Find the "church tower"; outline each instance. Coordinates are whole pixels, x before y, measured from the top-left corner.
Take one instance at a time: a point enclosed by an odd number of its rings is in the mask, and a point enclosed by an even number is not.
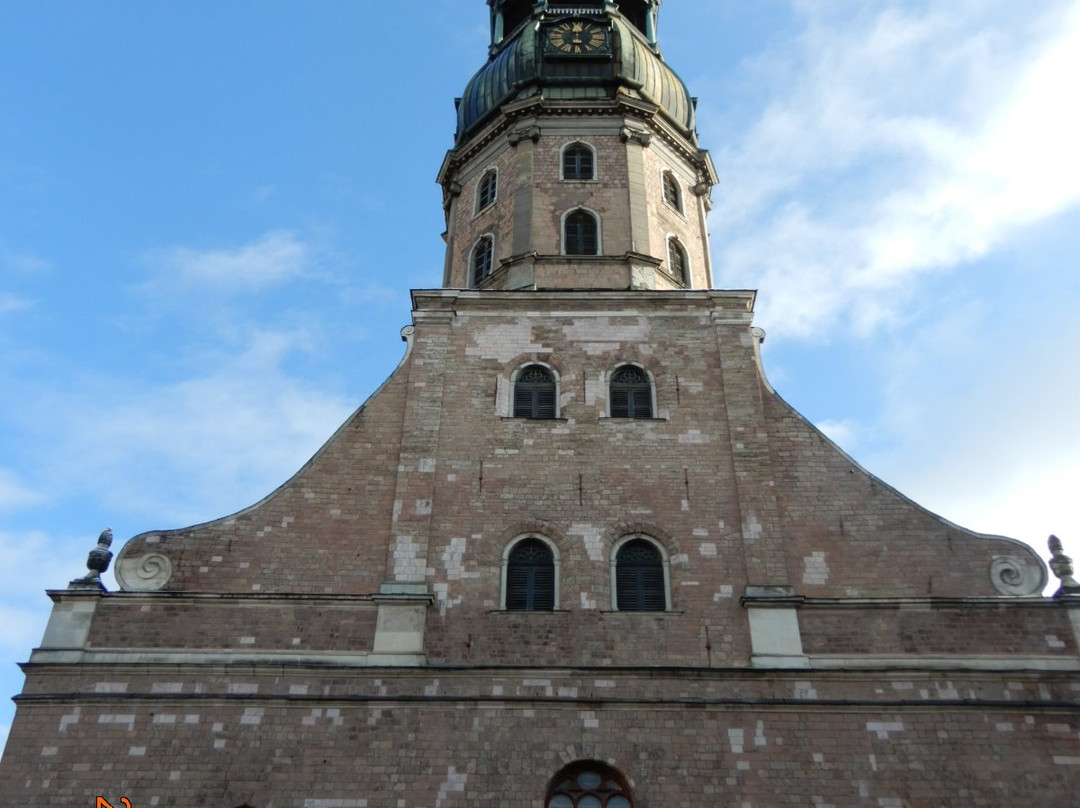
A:
[[[656,37],[658,2],[581,2],[574,4],[491,0],[491,56],[458,99],[455,147],[447,156],[439,175],[447,217],[447,252],[444,285],[456,288],[507,289],[707,289],[713,286],[706,221],[715,174],[709,155],[698,146],[694,116],[695,100],[661,56]]]
[[[120,591],[105,591],[99,576],[112,557],[107,534],[90,556],[91,573],[49,593],[55,605],[41,646],[32,651],[0,775],[0,790],[12,803],[57,806],[212,806],[216,808],[452,808],[519,805],[540,808],[638,808],[701,803],[748,808],[925,808],[942,805],[1072,805],[1080,756],[1080,587],[1057,549],[1058,596],[1043,598],[1048,570],[1032,549],[1009,538],[976,534],[925,510],[861,467],[776,395],[762,372],[752,290],[715,290],[705,221],[717,175],[695,132],[694,99],[660,53],[659,0],[551,2],[488,0],[491,36],[485,62],[458,99],[456,134],[440,170],[447,245],[442,288],[415,290],[398,368],[291,479],[252,507],[206,524],[144,533],[125,541],[113,564]]]

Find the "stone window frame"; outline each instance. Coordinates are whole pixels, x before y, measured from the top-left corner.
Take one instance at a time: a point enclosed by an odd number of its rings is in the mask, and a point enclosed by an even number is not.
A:
[[[499,170],[497,166],[489,166],[482,173],[476,187],[474,198],[474,218],[493,207],[498,200],[500,181]],[[489,178],[493,179],[493,185],[491,199],[486,204],[482,204],[482,200],[485,183]]]
[[[604,387],[606,398],[606,405],[605,417],[618,421],[649,420],[654,420],[658,419],[657,398],[657,387],[654,374],[643,364],[633,361],[623,361],[606,371],[604,378]],[[649,419],[641,419],[627,418],[620,416],[611,416],[611,389],[612,381],[616,373],[624,367],[633,367],[643,372],[648,379],[650,388],[650,399],[651,415]]]
[[[669,233],[666,237],[667,254],[666,259],[666,272],[668,276],[679,282],[686,288],[692,288],[690,279],[692,278],[690,255],[682,239],[676,233]],[[681,276],[674,271],[673,247],[678,250],[681,255],[683,266]]]
[[[508,398],[508,411],[504,413],[504,417],[509,417],[518,420],[528,420],[547,421],[561,419],[562,415],[560,398],[561,390],[561,375],[554,367],[544,361],[536,360],[530,360],[521,363],[510,373],[510,394]],[[518,377],[522,371],[534,366],[541,367],[551,374],[555,383],[555,411],[553,417],[549,419],[532,419],[514,414],[515,406],[515,393]]]
[[[494,263],[495,237],[493,233],[487,232],[478,237],[469,252],[468,269],[468,279],[471,288],[479,288],[485,280],[493,275],[495,270]],[[477,278],[477,264],[478,251],[485,242],[490,246],[490,255],[487,262],[487,271],[481,277]]]
[[[648,542],[659,552],[662,566],[665,606],[662,611],[656,610],[651,613],[669,613],[674,611],[670,574],[670,560],[668,552],[661,542],[654,537],[644,533],[633,533],[624,536],[615,541],[611,547],[609,559],[610,570],[611,610],[617,612],[621,611],[629,613],[650,613],[643,610],[622,610],[618,609],[617,584],[617,561],[619,552],[625,545],[637,540],[642,540]]]
[[[593,144],[583,140],[576,139],[565,143],[560,147],[558,164],[559,166],[559,178],[560,182],[599,182],[600,169],[598,151]],[[592,176],[588,178],[567,177],[565,173],[565,156],[567,151],[571,148],[577,146],[582,146],[592,153]]]
[[[538,540],[545,544],[551,552],[554,566],[554,601],[552,611],[559,611],[561,607],[561,555],[557,544],[548,537],[536,532],[527,532],[515,536],[509,540],[504,548],[501,559],[500,588],[500,611],[509,611],[506,604],[507,600],[508,583],[507,579],[510,556],[516,546],[522,542],[531,539]],[[530,613],[530,611],[549,611],[547,610],[514,610],[515,612]]]
[[[685,192],[675,172],[669,168],[661,168],[661,188],[663,201],[669,208],[685,219]],[[674,202],[672,199],[669,190],[673,192]]]
[[[580,257],[594,257],[604,255],[603,244],[603,227],[602,218],[598,212],[584,205],[578,205],[564,211],[560,219],[560,252],[561,256]],[[566,227],[568,218],[579,211],[589,214],[596,223],[596,253],[571,253],[567,252],[568,241]]]

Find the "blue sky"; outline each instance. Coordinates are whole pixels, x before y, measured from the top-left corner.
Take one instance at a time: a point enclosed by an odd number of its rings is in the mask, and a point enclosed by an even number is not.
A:
[[[120,542],[144,530],[182,526],[227,514],[256,501],[290,476],[391,371],[403,352],[397,331],[409,321],[408,290],[442,283],[441,198],[433,179],[454,132],[453,100],[485,58],[487,18],[482,0],[435,0],[421,4],[283,0],[37,0],[6,4],[0,18],[0,437],[0,694],[18,693],[23,678],[15,666],[40,639],[50,606],[43,592],[83,573],[86,553],[107,524]],[[1080,73],[1080,3],[1075,0],[758,0],[669,0],[662,8],[660,36],[666,57],[699,98],[699,131],[720,172],[710,224],[719,287],[760,289],[757,322],[766,330],[765,369],[778,392],[878,476],[944,517],[974,529],[1021,538],[1046,555],[1046,536],[1055,531],[1080,560],[1080,437],[1075,410],[1080,391],[1080,118],[1074,85]],[[0,738],[12,716],[6,704],[0,710]]]

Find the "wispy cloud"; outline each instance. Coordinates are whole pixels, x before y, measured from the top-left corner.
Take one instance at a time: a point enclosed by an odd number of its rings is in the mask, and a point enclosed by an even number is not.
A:
[[[315,273],[317,262],[317,249],[291,231],[272,231],[247,244],[231,248],[214,248],[201,250],[180,246],[152,250],[143,256],[154,276],[147,286],[150,291],[167,292],[176,289],[212,290],[221,293],[235,293],[250,292],[281,285],[295,279],[309,277]]]
[[[46,499],[43,495],[21,482],[15,474],[6,469],[0,468],[0,513],[38,504]]]
[[[33,307],[33,302],[29,299],[6,293],[0,293],[0,317]]]
[[[1080,137],[1080,110],[1068,101],[1080,64],[1080,3],[1048,2],[1034,21],[1002,12],[1002,2],[927,3],[914,10],[891,1],[867,11],[849,2],[797,3],[805,27],[795,41],[785,41],[746,70],[775,100],[745,128],[732,148],[717,154],[723,192],[712,221],[721,283],[761,287],[761,320],[773,330],[803,336],[844,324],[866,332],[897,317],[907,281],[922,273],[952,267],[984,256],[1026,225],[1059,213],[1080,201],[1080,165],[1073,156]],[[708,139],[731,143],[731,133],[717,133]]]
[[[222,357],[209,371],[173,383],[137,388],[123,380],[81,379],[78,403],[65,390],[55,390],[39,413],[39,422],[53,424],[52,450],[44,460],[54,488],[61,492],[83,492],[99,497],[104,506],[152,519],[155,526],[177,525],[217,517],[245,506],[268,493],[302,465],[342,422],[355,404],[286,374],[280,367],[286,356],[306,339],[303,334],[261,332],[253,335],[245,351],[231,358]]]

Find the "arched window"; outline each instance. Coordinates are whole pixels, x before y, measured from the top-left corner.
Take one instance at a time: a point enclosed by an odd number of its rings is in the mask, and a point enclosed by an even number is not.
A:
[[[617,551],[615,565],[616,608],[620,611],[666,611],[667,603],[663,556],[654,543],[642,538],[635,538],[622,544]]]
[[[611,418],[652,418],[652,387],[648,376],[644,370],[632,365],[626,365],[619,368],[612,374],[609,393],[610,414]]]
[[[477,187],[476,212],[478,213],[493,204],[496,201],[498,181],[497,173],[495,169],[491,169],[483,175]]]
[[[514,417],[537,419],[552,419],[556,417],[556,383],[553,374],[547,369],[539,365],[531,365],[519,371],[514,388]]]
[[[493,261],[494,239],[490,236],[483,236],[474,247],[471,259],[472,280],[474,286],[478,286],[492,273]]]
[[[668,238],[668,270],[671,275],[682,284],[686,285],[688,277],[688,260],[686,252],[679,240],[674,237]]]
[[[545,542],[537,538],[526,538],[514,544],[507,559],[505,583],[505,610],[550,611],[556,607],[556,568],[553,552]]]
[[[683,211],[682,200],[682,194],[680,186],[673,172],[669,171],[664,171],[662,176],[663,192],[664,201],[670,206],[680,213]]]
[[[564,149],[562,160],[562,179],[567,180],[595,180],[595,159],[593,149],[586,144],[578,142],[571,144]]]
[[[567,766],[553,779],[548,791],[546,808],[633,808],[633,801],[631,792],[623,777],[611,767],[597,761],[584,761]]]
[[[599,228],[597,218],[588,211],[580,208],[573,211],[566,216],[564,223],[564,255],[599,255]]]

